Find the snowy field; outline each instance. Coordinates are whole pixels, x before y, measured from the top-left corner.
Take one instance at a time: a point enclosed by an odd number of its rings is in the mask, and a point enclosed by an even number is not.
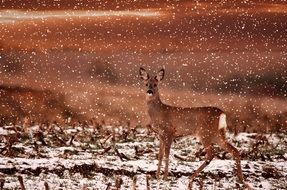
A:
[[[59,127],[55,125],[43,125],[41,126],[33,126],[25,131],[19,126],[10,126],[0,127],[0,146],[1,150],[0,161],[0,180],[5,189],[20,189],[18,177],[22,176],[26,189],[45,189],[45,185],[52,189],[115,189],[118,185],[122,189],[147,189],[148,185],[152,189],[186,189],[189,182],[189,177],[202,162],[205,154],[197,140],[191,137],[176,140],[172,146],[170,162],[170,178],[166,181],[154,178],[157,165],[156,157],[159,147],[159,141],[154,134],[140,127],[128,130],[124,127],[99,126],[80,125]],[[248,184],[255,189],[287,189],[287,134],[269,134],[241,133],[236,136],[229,134],[228,139],[242,152],[242,168]],[[241,187],[235,175],[235,164],[230,155],[224,152],[218,151],[217,157],[204,170],[194,183],[194,189],[240,189]]]

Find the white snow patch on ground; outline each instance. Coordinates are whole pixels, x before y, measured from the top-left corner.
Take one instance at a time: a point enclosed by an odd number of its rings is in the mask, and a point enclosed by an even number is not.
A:
[[[119,177],[124,181],[120,189],[131,189],[133,177],[137,178],[136,185],[137,189],[146,189],[146,178],[151,175],[149,182],[152,189],[187,189],[189,181],[189,176],[200,166],[204,159],[204,155],[195,158],[195,154],[202,146],[193,138],[183,138],[176,141],[172,147],[170,161],[170,174],[168,181],[154,179],[154,175],[157,168],[157,162],[156,157],[159,147],[158,141],[153,134],[145,135],[132,135],[126,140],[122,140],[118,135],[114,143],[110,140],[104,141],[109,135],[100,136],[96,136],[97,140],[93,143],[86,139],[93,135],[94,130],[77,130],[77,136],[75,138],[76,145],[67,146],[65,143],[61,146],[52,143],[52,134],[45,133],[45,140],[49,146],[44,146],[38,141],[38,154],[30,138],[19,139],[19,142],[15,142],[13,146],[15,152],[20,151],[14,156],[9,157],[5,154],[7,153],[5,141],[0,141],[1,154],[0,157],[0,174],[3,173],[5,177],[4,189],[14,189],[19,188],[19,184],[17,176],[22,175],[27,189],[44,189],[44,181],[49,184],[50,189],[82,189],[83,185],[91,189],[105,189],[109,183],[114,187],[116,178]],[[287,139],[286,135],[265,135],[268,142],[261,146],[260,150],[264,150],[271,156],[261,155],[252,157],[252,148],[256,142],[255,138],[259,135],[253,134],[241,133],[235,138],[231,135],[228,136],[229,140],[243,152],[250,151],[243,155],[242,162],[243,173],[246,177],[246,182],[254,189],[286,189],[287,185],[287,156],[285,152]],[[204,170],[194,183],[194,188],[199,188],[199,184],[202,183],[205,189],[237,189],[239,186],[235,172],[235,163],[231,156],[227,155],[224,159],[215,158]],[[10,133],[11,129],[0,128],[1,140],[6,135]],[[121,159],[115,152],[115,150],[125,155],[128,159]],[[65,134],[72,133],[76,131],[71,129],[66,129]],[[218,157],[223,157],[222,152],[218,152]],[[176,155],[186,159],[184,160],[178,159]],[[65,138],[64,133],[58,136]],[[136,146],[140,153],[136,154]],[[99,143],[104,143],[100,147]],[[275,143],[274,147],[270,146]],[[69,136],[65,137],[69,140]],[[104,152],[107,148],[108,152]],[[122,129],[116,131],[122,131]]]

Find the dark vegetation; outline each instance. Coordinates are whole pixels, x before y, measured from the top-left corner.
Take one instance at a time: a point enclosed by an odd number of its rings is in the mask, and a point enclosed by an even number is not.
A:
[[[248,76],[236,75],[226,79],[226,80],[222,82],[222,84],[218,86],[218,90],[221,92],[230,93],[240,93],[249,95],[260,96],[276,97],[287,98],[287,83],[286,72],[282,70],[282,73],[267,73],[263,75],[252,75]]]
[[[86,72],[90,77],[98,80],[102,82],[109,83],[114,83],[118,81],[117,71],[111,63],[111,62],[107,60],[97,59],[90,63],[86,63],[91,66],[89,66]]]
[[[21,61],[21,56],[14,51],[8,52],[3,53],[1,50],[1,43],[0,45],[0,73],[2,73],[8,75],[19,75],[24,74],[24,72],[26,71],[25,64],[24,66],[22,59]]]
[[[15,86],[0,85],[0,123],[2,125],[13,123],[22,122],[27,119],[32,123],[56,122],[62,123],[70,117],[76,119],[81,119],[81,117],[76,111],[76,110],[66,105],[65,96],[62,94],[58,93],[48,90],[39,90],[25,87]]]

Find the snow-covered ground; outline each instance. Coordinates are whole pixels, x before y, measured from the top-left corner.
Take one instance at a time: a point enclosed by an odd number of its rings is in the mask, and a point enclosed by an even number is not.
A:
[[[115,181],[122,181],[121,189],[131,189],[135,183],[136,189],[147,189],[147,180],[151,189],[188,189],[189,177],[202,162],[205,154],[197,140],[191,137],[182,138],[175,141],[171,150],[170,165],[170,176],[167,181],[155,179],[155,173],[157,166],[156,156],[158,152],[159,143],[155,135],[142,128],[138,128],[134,130],[127,130],[121,127],[111,127],[73,126],[58,127],[54,125],[48,126],[33,126],[26,132],[22,131],[20,126],[10,126],[0,127],[0,146],[1,150],[0,161],[0,179],[5,179],[4,189],[15,189],[20,187],[18,176],[22,176],[26,189],[44,189],[45,181],[51,189],[107,189],[108,186],[115,187]],[[287,189],[287,134],[255,134],[241,133],[236,136],[229,134],[229,140],[242,152],[242,166],[246,181],[253,189]],[[204,170],[194,183],[194,188],[199,189],[201,185],[206,189],[233,189],[240,188],[235,172],[235,164],[231,156],[219,150],[217,156]],[[13,147],[9,149],[9,141]]]

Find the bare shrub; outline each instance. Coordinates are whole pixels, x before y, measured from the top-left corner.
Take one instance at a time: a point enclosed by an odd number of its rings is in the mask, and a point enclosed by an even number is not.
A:
[[[0,108],[0,117],[1,119],[0,124],[21,122],[25,120],[25,118],[29,118],[30,122],[29,123],[37,122],[40,123],[49,121],[50,122],[58,122],[63,123],[65,119],[70,117],[75,119],[80,120],[81,116],[73,109],[67,106],[64,95],[62,94],[47,90],[40,90],[31,88],[16,86],[12,86],[0,85],[0,102],[2,106]]]
[[[14,55],[12,54],[14,53],[7,54],[1,53],[0,56],[0,72],[8,74],[23,74],[25,70],[24,65],[25,64],[22,64],[19,58]]]
[[[93,78],[97,79],[104,82],[113,83],[117,82],[118,78],[116,74],[116,72],[113,65],[109,61],[100,59],[98,59],[91,63],[90,64],[90,68],[88,68],[87,72],[90,77]]]

